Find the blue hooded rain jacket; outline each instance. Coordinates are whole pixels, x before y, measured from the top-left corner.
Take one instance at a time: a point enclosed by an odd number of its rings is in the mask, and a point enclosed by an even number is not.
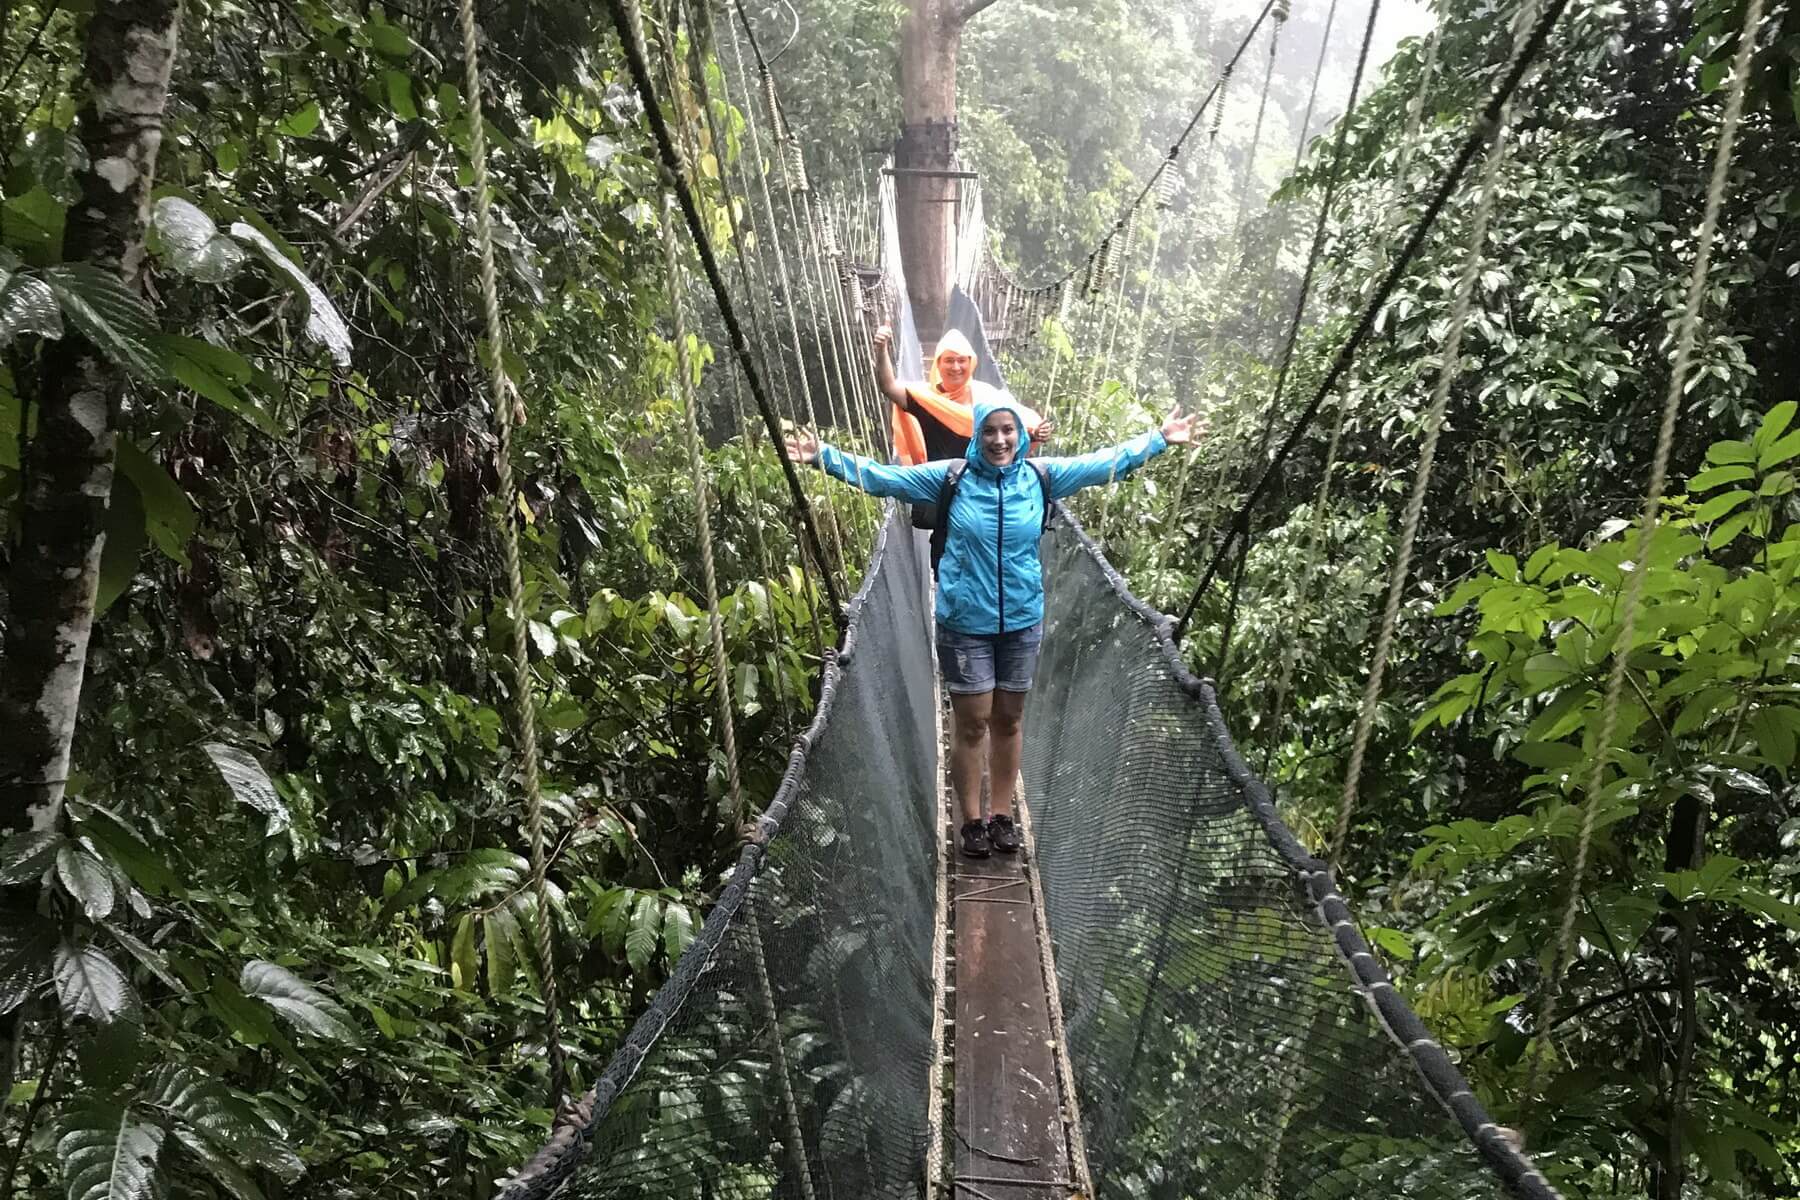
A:
[[[1051,494],[1047,498],[1036,471],[1024,461],[1031,446],[1020,407],[1006,400],[977,402],[973,415],[975,434],[965,452],[967,464],[950,508],[947,540],[939,570],[935,616],[939,625],[965,635],[991,635],[1029,628],[1043,619],[1043,584],[1039,545],[1048,501],[1123,477],[1168,447],[1159,429],[1125,443],[1076,457],[1041,459]],[[913,466],[890,466],[822,444],[816,461],[824,471],[872,495],[930,504],[938,499],[950,465],[946,460]],[[1019,447],[1012,463],[998,469],[987,462],[979,450],[979,431],[988,416],[1001,409],[1012,413],[1019,426]]]

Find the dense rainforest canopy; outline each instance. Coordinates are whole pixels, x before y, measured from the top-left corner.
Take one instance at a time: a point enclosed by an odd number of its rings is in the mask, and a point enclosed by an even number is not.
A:
[[[667,274],[657,151],[604,8],[541,0],[482,6],[485,123],[513,415],[514,494],[501,494],[475,231],[471,131],[455,7],[319,0],[0,4],[0,947],[0,1196],[488,1196],[551,1124],[543,999],[553,982],[573,1086],[587,1086],[693,936],[806,719],[836,628],[822,579],[853,587],[874,526],[868,505],[823,502],[823,553],[800,552],[777,459],[726,363],[727,335],[708,299]],[[1800,581],[1800,193],[1800,11],[1773,1],[1759,23],[1669,459],[1668,502],[1642,572],[1631,556],[1746,0],[1571,4],[1517,95],[1487,214],[1460,188],[1400,275],[1359,355],[1249,517],[1240,553],[1199,596],[1185,652],[1221,685],[1240,745],[1312,848],[1330,842],[1378,621],[1473,226],[1487,221],[1472,300],[1340,872],[1400,988],[1565,1195],[1800,1197]],[[1141,596],[1177,612],[1367,303],[1509,59],[1514,0],[1436,0],[1411,30],[1392,24],[1346,113],[1367,5],[1296,2],[1276,52],[1243,59],[1155,216],[1113,263],[1111,293],[1052,309],[1006,358],[1012,387],[1084,446],[1184,402],[1212,427],[1198,456],[1077,507]],[[1078,272],[1192,114],[1262,7],[1239,0],[994,2],[968,20],[959,69],[961,164],[978,173],[995,258],[1023,285]],[[902,6],[870,0],[748,2],[820,200],[862,230],[897,125]],[[720,252],[758,255],[746,165],[778,151],[755,140],[757,88],[721,9],[645,2],[642,15]],[[540,730],[548,870],[533,888],[508,653],[522,622]],[[697,521],[708,507],[744,773],[742,804],[726,778]],[[1595,761],[1625,579],[1644,579],[1610,755]],[[1554,1029],[1538,1028],[1586,814],[1593,829]],[[824,340],[799,330],[772,378],[829,392]],[[59,602],[96,578],[85,662],[57,667],[80,613]],[[700,396],[705,500],[688,471],[684,384]],[[146,120],[95,120],[95,99],[154,96]],[[523,611],[507,602],[507,526],[522,546]],[[1119,1194],[1161,1195],[1128,1168]],[[788,409],[865,439],[856,422]]]

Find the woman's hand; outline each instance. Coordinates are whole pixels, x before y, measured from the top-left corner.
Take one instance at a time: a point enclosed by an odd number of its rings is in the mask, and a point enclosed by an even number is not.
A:
[[[893,337],[891,326],[884,324],[875,330],[872,336],[872,342],[873,348],[877,355],[887,356]]]
[[[1205,435],[1206,425],[1202,419],[1185,415],[1178,404],[1165,420],[1161,427],[1161,431],[1167,443],[1171,445],[1183,445]]]
[[[1047,417],[1042,419],[1037,428],[1030,434],[1033,450],[1044,450],[1048,448],[1053,439],[1055,431],[1054,422]]]
[[[783,447],[786,455],[791,461],[804,464],[814,463],[820,451],[820,443],[815,435],[805,430],[797,430],[784,439]]]

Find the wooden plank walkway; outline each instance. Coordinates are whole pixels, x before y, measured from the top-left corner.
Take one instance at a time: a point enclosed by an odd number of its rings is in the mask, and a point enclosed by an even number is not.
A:
[[[1063,1200],[1082,1195],[1079,1150],[1071,1154],[1071,1122],[1076,1108],[1064,1095],[1059,1022],[1052,1013],[1052,990],[1046,978],[1047,939],[1041,944],[1029,851],[972,861],[955,848],[959,817],[952,809],[950,815],[950,948],[953,956],[954,1024],[953,1174],[950,1200]]]

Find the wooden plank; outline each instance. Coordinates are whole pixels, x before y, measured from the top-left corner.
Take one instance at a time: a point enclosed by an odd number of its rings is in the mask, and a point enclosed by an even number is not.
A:
[[[955,979],[955,1196],[978,1200],[1061,1200],[1073,1194],[1056,1050],[1050,1021],[1026,863],[1022,855],[995,855],[985,860],[970,860],[958,854],[953,864]]]

